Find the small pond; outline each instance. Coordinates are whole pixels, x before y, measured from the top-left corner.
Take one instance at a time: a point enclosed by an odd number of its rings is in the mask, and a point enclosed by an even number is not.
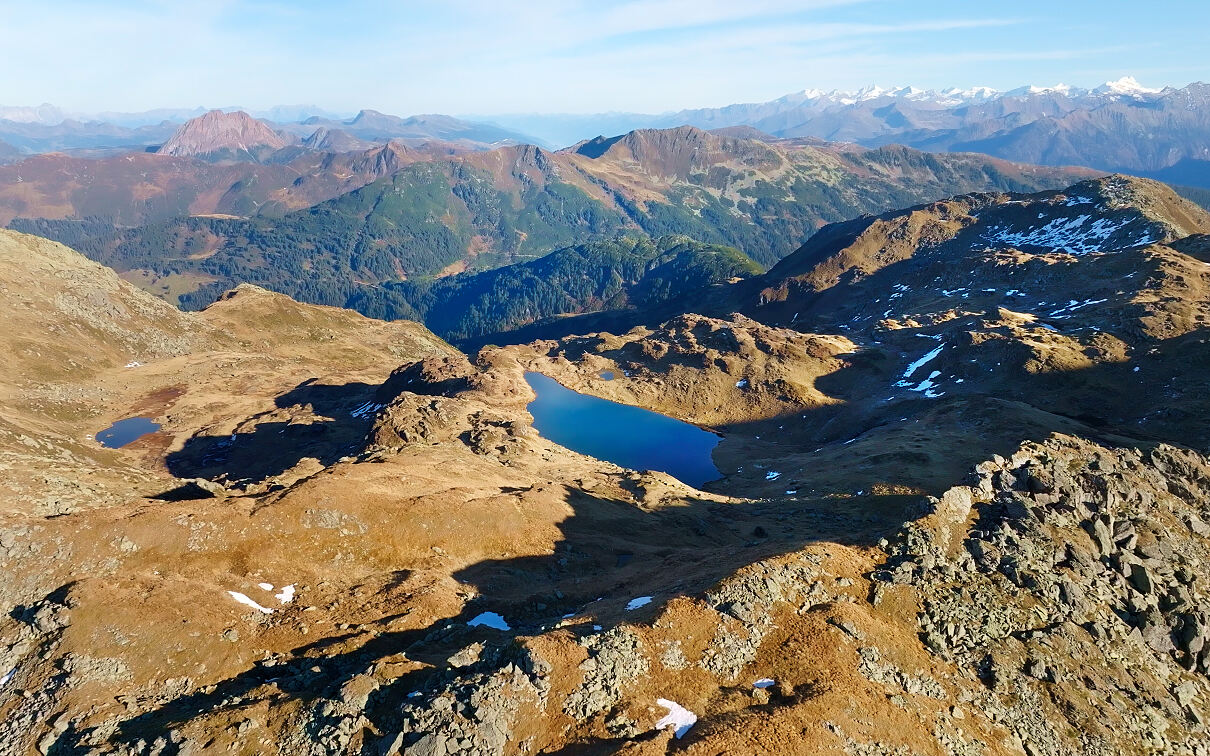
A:
[[[563,386],[550,377],[534,372],[526,372],[525,378],[538,397],[526,407],[534,418],[534,426],[543,437],[577,452],[636,470],[657,470],[667,473],[691,486],[698,487],[721,476],[710,455],[722,437],[691,424],[644,409],[578,393]]]
[[[95,437],[97,441],[107,448],[120,448],[147,434],[158,431],[161,426],[150,419],[145,417],[134,417],[117,421],[108,428],[97,433]]]

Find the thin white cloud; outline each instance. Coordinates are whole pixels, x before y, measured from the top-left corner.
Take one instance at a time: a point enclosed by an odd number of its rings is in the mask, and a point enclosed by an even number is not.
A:
[[[448,0],[444,3],[359,0],[324,5],[280,0],[137,0],[29,2],[0,0],[0,104],[30,104],[49,101],[80,111],[129,110],[168,106],[269,105],[302,102],[351,111],[365,106],[396,113],[638,110],[652,112],[765,99],[807,87],[850,88],[871,83],[909,83],[925,86],[965,85],[967,76],[988,80],[984,73],[1014,70],[1017,83],[1036,70],[1044,80],[1069,79],[1070,65],[1047,67],[1047,61],[1079,61],[1082,69],[1122,64],[1103,48],[1058,50],[1038,44],[1030,24],[1013,19],[929,17],[927,7],[908,13],[871,8],[869,0],[595,0]]]

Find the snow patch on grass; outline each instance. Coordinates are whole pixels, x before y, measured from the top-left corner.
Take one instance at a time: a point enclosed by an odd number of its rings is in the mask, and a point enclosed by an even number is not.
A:
[[[228,591],[228,594],[236,601],[255,610],[267,615],[272,614],[274,610],[263,606],[244,594],[236,591]]]
[[[656,729],[674,728],[675,737],[680,740],[697,721],[697,716],[693,713],[675,702],[667,699],[659,698],[656,703],[668,710],[668,714],[656,722]]]
[[[902,387],[910,385],[908,379],[921,367],[937,357],[945,349],[945,344],[943,343],[938,346],[914,362],[908,365],[903,374],[902,379],[895,384]],[[922,389],[912,389],[916,391]]]
[[[940,371],[933,371],[931,374],[917,385],[908,390],[922,392],[927,398],[936,398],[942,395],[942,394],[933,390],[937,384],[933,381],[940,375]]]
[[[1099,218],[1093,220],[1091,215],[1083,214],[1078,216],[1054,218],[1044,225],[1031,225],[1023,229],[1009,225],[996,225],[982,236],[987,242],[1015,247],[1042,247],[1077,255],[1101,252],[1109,238],[1137,220],[1135,217]],[[1128,246],[1148,243],[1140,240]],[[1142,239],[1150,239],[1147,234]]]

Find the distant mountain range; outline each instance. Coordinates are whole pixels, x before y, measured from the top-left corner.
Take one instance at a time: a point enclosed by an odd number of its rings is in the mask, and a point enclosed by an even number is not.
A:
[[[562,144],[592,137],[594,123],[609,125],[603,133],[617,132],[619,126],[660,128],[686,124],[708,129],[748,125],[775,137],[810,137],[875,146],[895,143],[930,151],[979,152],[1014,161],[1050,165],[1081,165],[1101,170],[1124,172],[1210,188],[1210,86],[1198,83],[1179,88],[1150,89],[1128,77],[1090,89],[1059,85],[1048,87],[1029,86],[1006,91],[983,88],[934,90],[871,87],[854,92],[807,89],[770,101],[655,115],[609,113],[593,116],[483,116],[489,120]]]
[[[657,114],[630,112],[611,112],[591,114],[508,114],[480,115],[475,118],[516,128],[554,143],[569,144],[604,133],[617,133],[638,128],[687,124],[709,129],[740,125],[754,126],[772,135],[797,136],[786,132],[804,126],[820,112],[862,107],[866,103],[911,102],[922,108],[943,110],[1004,100],[1057,95],[1089,105],[1120,98],[1146,98],[1175,90],[1144,87],[1131,76],[1086,89],[1060,84],[1053,86],[1025,86],[1003,91],[987,87],[953,88],[939,90],[923,89],[910,86],[885,88],[874,85],[858,90],[834,90],[808,89],[788,94],[772,101],[734,104],[721,107],[689,109]],[[812,133],[821,138],[839,138],[836,134]]]
[[[199,106],[192,108],[162,108],[136,112],[105,111],[96,113],[69,112],[49,103],[36,106],[0,106],[0,120],[54,126],[70,120],[86,123],[106,123],[131,128],[160,124],[166,121],[178,123],[203,115],[211,110],[217,109],[225,112],[244,111],[255,117],[277,122],[297,122],[312,117],[341,118],[345,115],[311,105],[282,105],[262,110],[232,106],[209,108]]]
[[[259,119],[241,110],[181,111],[177,110],[149,111],[163,117],[151,124],[128,114],[112,114],[112,120],[83,120],[68,116],[50,104],[34,108],[0,107],[0,140],[17,150],[15,156],[65,151],[88,157],[100,157],[127,152],[163,150],[168,142],[167,155],[208,155],[213,159],[224,159],[262,161],[270,152],[297,142],[328,140],[325,150],[363,149],[392,140],[403,140],[411,144],[441,140],[474,149],[485,149],[503,144],[538,143],[542,141],[495,125],[467,121],[444,115],[419,115],[403,118],[366,109],[346,120],[326,115],[306,115],[308,108],[282,107],[268,111],[275,119]],[[256,149],[238,149],[240,131],[258,132]],[[0,148],[0,163],[11,158]],[[206,150],[206,142],[217,142],[214,150]]]
[[[420,142],[441,141],[479,150],[507,144],[570,145],[599,136],[649,128],[662,129],[688,125],[708,130],[746,126],[775,138],[813,137],[834,142],[853,142],[870,148],[894,143],[934,152],[978,152],[1016,162],[1050,165],[1077,165],[1108,172],[1121,172],[1210,189],[1210,86],[1198,83],[1182,87],[1149,88],[1129,76],[1097,87],[1029,86],[1003,91],[983,87],[928,90],[911,87],[884,88],[873,86],[855,91],[807,89],[774,100],[658,114],[610,113],[579,115],[481,115],[465,119],[435,114],[400,117],[366,109],[346,119],[310,106],[284,106],[246,114],[263,117],[266,129],[288,136],[290,143],[325,151],[352,151],[398,139],[414,146]],[[211,116],[198,110],[156,110],[141,114],[110,113],[83,117],[46,104],[35,107],[0,107],[0,139],[23,154],[70,150],[86,156],[160,148],[186,119]],[[268,160],[268,150],[256,150],[238,155],[219,148],[211,158]],[[12,150],[0,150],[0,161],[13,161]]]
[[[410,140],[434,140],[491,145],[533,143],[534,139],[528,135],[488,124],[461,120],[450,116],[437,114],[416,115],[406,118],[386,114],[373,110],[361,110],[354,118],[339,120],[314,116],[295,124],[283,124],[282,129],[298,134],[313,134],[317,128],[345,132],[357,138],[372,141],[380,141],[397,139]]]

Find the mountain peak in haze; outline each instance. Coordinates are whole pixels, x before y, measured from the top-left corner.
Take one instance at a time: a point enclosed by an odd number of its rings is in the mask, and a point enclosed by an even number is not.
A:
[[[193,156],[227,154],[252,154],[258,151],[280,149],[292,143],[289,139],[275,131],[266,123],[253,118],[244,111],[225,112],[218,110],[212,110],[183,124],[158,150],[159,154],[178,156]]]
[[[52,126],[62,123],[67,117],[61,109],[49,103],[44,103],[39,106],[0,106],[0,119],[18,123],[47,125]]]
[[[304,147],[321,151],[338,153],[369,150],[373,147],[373,143],[360,139],[341,129],[321,126],[301,142]]]

